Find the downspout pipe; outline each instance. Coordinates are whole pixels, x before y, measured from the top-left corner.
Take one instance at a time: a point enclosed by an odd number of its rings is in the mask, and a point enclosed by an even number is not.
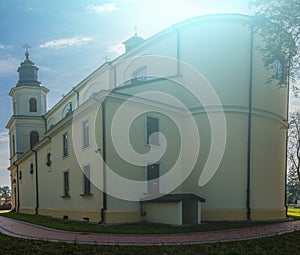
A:
[[[178,28],[177,29],[175,25],[173,25],[173,28],[176,33],[176,54],[177,66],[176,75],[180,75],[180,57],[181,59],[180,52],[180,34]]]
[[[247,220],[251,221],[251,193],[250,189],[251,181],[251,152],[252,126],[252,112],[253,104],[252,100],[253,88],[253,40],[254,40],[253,36],[254,32],[252,27],[251,29],[250,50],[250,61],[249,82],[249,92],[248,106],[249,110],[248,115],[248,131],[247,158],[247,177],[246,204],[247,216]]]
[[[17,205],[14,206],[16,206],[15,210],[16,208],[16,212],[19,212],[20,204],[19,187],[19,165],[14,162],[13,161],[13,165],[16,166],[17,170]]]
[[[102,119],[102,150],[103,168],[103,206],[101,210],[101,223],[104,223],[105,221],[105,213],[107,209],[107,196],[106,191],[107,189],[106,184],[107,186],[106,179],[106,110],[105,99],[102,103],[101,107]]]
[[[288,130],[287,128],[286,135],[286,145],[285,151],[286,149],[285,166],[285,191],[284,204],[286,212],[286,216],[288,219],[289,215],[288,217],[287,195],[286,196],[287,190],[287,170],[288,162],[287,158],[288,154]],[[287,111],[286,113],[288,123],[289,121],[289,102],[290,84],[290,70],[291,60],[291,56],[289,56],[289,70],[287,82]]]
[[[73,87],[72,90],[73,91],[76,93],[77,107],[79,107],[79,91],[74,88],[76,87]]]
[[[94,100],[101,104],[102,125],[102,158],[103,166],[102,164],[103,172],[102,181],[103,181],[102,200],[102,206],[100,214],[101,218],[101,221],[98,223],[100,224],[105,223],[105,213],[107,209],[107,196],[106,192],[107,188],[106,178],[106,116],[105,112],[106,110],[105,99],[102,101],[98,100],[95,96],[94,99]]]
[[[35,155],[35,167],[36,179],[35,177],[36,181],[36,200],[35,215],[38,215],[39,203],[39,196],[38,181],[38,167],[37,152],[36,150],[31,149],[32,153],[33,151]]]

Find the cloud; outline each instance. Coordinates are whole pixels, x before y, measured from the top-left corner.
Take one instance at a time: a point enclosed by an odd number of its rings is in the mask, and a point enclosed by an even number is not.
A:
[[[98,6],[92,5],[87,6],[87,9],[94,12],[98,14],[101,14],[107,12],[111,12],[117,10],[117,8],[115,4],[116,3],[106,3]]]
[[[7,142],[9,137],[8,138],[8,133],[6,132],[0,132],[0,142]]]
[[[39,47],[42,48],[53,48],[57,49],[62,48],[76,46],[80,46],[88,43],[92,41],[93,39],[90,37],[73,37],[71,38],[64,38],[46,42],[40,45]]]
[[[116,55],[117,56],[119,56],[123,54],[124,52],[125,54],[125,48],[124,44],[120,43],[118,44],[112,45],[110,46],[108,51]]]
[[[7,76],[12,74],[16,72],[17,66],[19,65],[19,61],[14,58],[1,59],[0,57],[0,77]]]
[[[0,44],[0,49],[5,49],[6,47],[4,45]]]

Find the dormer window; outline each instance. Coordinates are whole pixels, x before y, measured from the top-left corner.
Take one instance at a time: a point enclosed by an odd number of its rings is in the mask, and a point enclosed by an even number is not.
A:
[[[146,81],[147,79],[147,69],[146,67],[142,67],[138,69],[133,73],[132,78],[132,83]]]
[[[65,107],[63,111],[62,116],[63,118],[67,116],[72,113],[73,109],[73,107],[72,102],[69,102]]]
[[[32,112],[37,112],[37,102],[35,98],[30,98],[29,103],[29,111]]]

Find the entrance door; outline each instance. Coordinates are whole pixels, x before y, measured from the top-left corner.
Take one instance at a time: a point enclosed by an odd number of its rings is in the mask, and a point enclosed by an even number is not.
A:
[[[148,188],[147,193],[150,194],[155,194],[159,193],[159,165],[160,164],[156,163],[147,166],[147,190]]]

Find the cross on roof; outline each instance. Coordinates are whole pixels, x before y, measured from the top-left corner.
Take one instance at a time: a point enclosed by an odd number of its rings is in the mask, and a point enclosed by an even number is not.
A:
[[[109,62],[110,62],[110,58],[107,56],[103,57],[103,58],[107,64],[108,61]]]
[[[32,47],[27,43],[26,44],[22,46],[22,47],[26,49],[25,55],[28,60],[29,54],[28,49]]]

